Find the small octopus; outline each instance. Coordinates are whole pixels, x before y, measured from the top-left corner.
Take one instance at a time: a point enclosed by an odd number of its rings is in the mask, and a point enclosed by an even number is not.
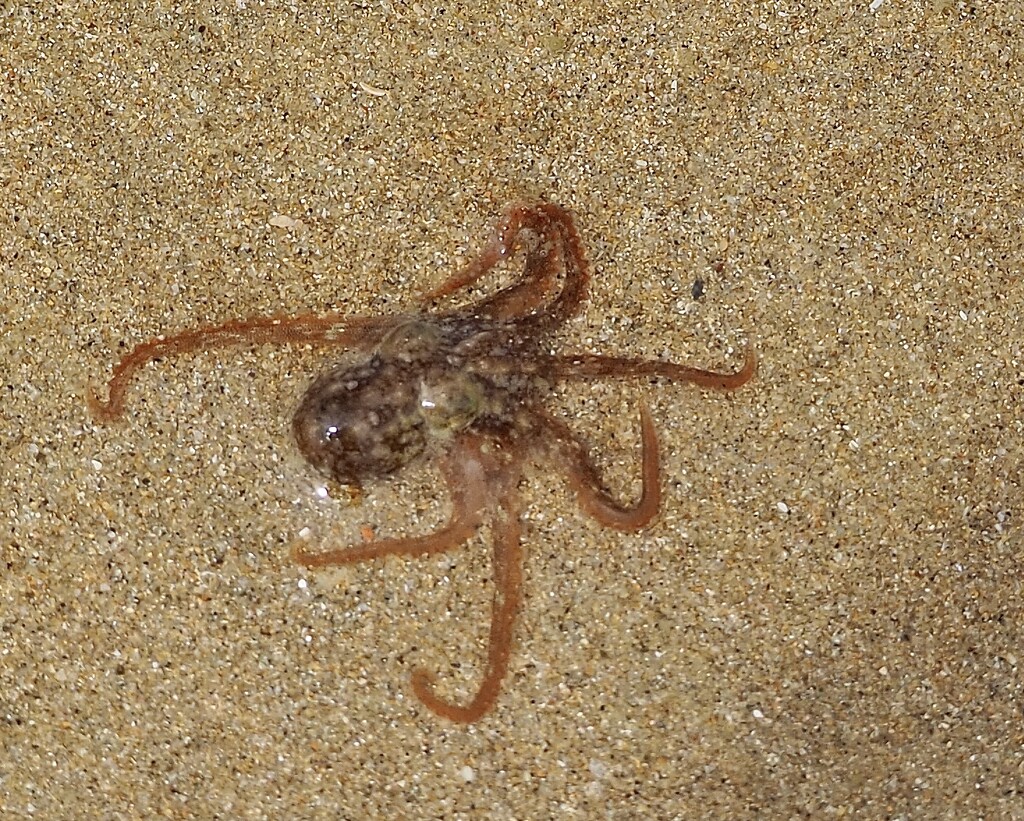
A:
[[[583,510],[602,525],[622,531],[643,530],[658,513],[660,502],[658,441],[651,415],[645,404],[639,409],[642,450],[642,493],[634,505],[623,505],[609,493],[583,444],[567,425],[541,408],[550,383],[567,379],[659,377],[721,391],[737,390],[754,376],[757,360],[748,346],[744,367],[734,373],[716,373],[675,363],[588,354],[552,355],[542,343],[546,337],[577,313],[587,296],[589,272],[580,236],[568,211],[545,202],[509,206],[481,254],[425,297],[422,312],[382,317],[350,317],[338,313],[238,320],[154,338],[133,348],[113,370],[105,400],[91,392],[88,404],[96,420],[114,420],[125,412],[125,393],[133,374],[148,362],[172,355],[240,344],[309,343],[340,345],[365,351],[365,360],[328,369],[306,390],[293,417],[292,430],[300,451],[315,468],[344,486],[391,475],[422,456],[436,457],[452,500],[448,524],[429,535],[384,539],[324,552],[309,552],[295,542],[294,559],[308,568],[355,564],[390,556],[425,556],[450,551],[470,539],[481,525],[491,523],[494,585],[486,668],[477,692],[467,704],[454,703],[435,694],[433,674],[417,668],[410,683],[418,699],[436,714],[458,722],[475,722],[495,704],[509,665],[515,620],[524,596],[520,483],[527,463],[543,460],[565,474]],[[475,282],[521,248],[525,266],[519,280],[468,306],[439,309],[436,303]]]

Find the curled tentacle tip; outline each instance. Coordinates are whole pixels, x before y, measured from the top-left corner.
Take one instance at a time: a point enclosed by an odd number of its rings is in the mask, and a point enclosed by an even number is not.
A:
[[[289,552],[291,560],[295,563],[308,568],[316,565],[317,555],[309,551],[304,545],[308,545],[310,533],[308,528],[303,528],[295,539],[293,539],[289,547]]]
[[[449,703],[437,696],[434,692],[436,678],[434,674],[422,668],[415,668],[412,672],[410,678],[413,691],[419,700],[429,709],[441,715],[448,715],[450,711],[458,710],[457,706]]]
[[[491,705],[474,702],[467,706],[463,706],[444,700],[433,693],[434,675],[418,667],[411,674],[412,688],[418,699],[431,711],[438,715],[455,722],[464,723],[471,723],[480,719]]]
[[[433,674],[422,668],[415,668],[411,674],[411,684],[418,697],[423,698],[422,693],[426,692],[431,696],[435,677]]]
[[[89,386],[86,391],[85,400],[88,411],[95,421],[103,423],[112,421],[118,418],[122,412],[122,408],[112,399],[103,399],[98,390],[92,386]]]

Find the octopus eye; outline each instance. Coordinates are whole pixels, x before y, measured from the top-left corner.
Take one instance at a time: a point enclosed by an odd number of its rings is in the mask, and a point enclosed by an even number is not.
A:
[[[435,355],[441,345],[442,337],[440,329],[432,322],[415,319],[401,324],[388,333],[378,344],[377,353],[385,359],[393,358],[407,364],[426,361]]]
[[[482,412],[484,404],[484,393],[482,385],[470,375],[460,374],[436,383],[421,382],[419,392],[419,407],[420,413],[429,430],[436,435],[443,436],[453,434],[468,427]]]

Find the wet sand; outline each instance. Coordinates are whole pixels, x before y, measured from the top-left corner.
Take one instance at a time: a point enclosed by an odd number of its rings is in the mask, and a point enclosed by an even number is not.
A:
[[[126,19],[113,4],[74,16],[55,5],[18,9],[0,21],[2,328],[0,666],[0,804],[6,817],[491,818],[1024,817],[1024,723],[1021,677],[1023,311],[1021,66],[1011,9],[864,3],[834,14],[730,2],[705,12],[686,7],[345,4],[330,16],[241,2],[214,11],[159,7]],[[446,696],[468,698],[482,670],[489,604],[488,532],[449,556],[311,573],[290,562],[289,546],[304,527],[326,546],[431,529],[448,510],[431,465],[324,501],[289,437],[289,414],[309,380],[344,353],[304,347],[218,351],[151,364],[133,384],[124,421],[97,425],[83,400],[132,344],[199,324],[268,313],[339,310],[367,316],[406,311],[481,245],[507,202],[541,197],[573,209],[593,264],[592,298],[556,341],[556,350],[668,358],[710,368],[736,367],[749,340],[761,356],[757,380],[728,396],[665,383],[562,384],[548,404],[586,437],[610,484],[624,499],[638,490],[637,406],[648,401],[662,438],[664,502],[660,520],[642,535],[610,532],[582,515],[557,471],[541,464],[523,487],[527,591],[510,672],[494,712],[467,728],[434,716],[411,695],[410,670],[433,669]]]

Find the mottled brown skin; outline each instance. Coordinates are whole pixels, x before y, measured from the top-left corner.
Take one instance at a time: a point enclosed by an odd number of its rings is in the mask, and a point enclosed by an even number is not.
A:
[[[617,377],[661,377],[728,392],[750,381],[757,364],[750,348],[741,371],[720,374],[674,363],[592,355],[556,356],[544,352],[545,337],[575,314],[586,297],[589,272],[580,239],[570,214],[554,204],[541,203],[510,206],[481,255],[425,298],[428,306],[473,283],[521,246],[525,248],[524,272],[517,282],[469,306],[390,317],[305,316],[237,321],[157,338],[136,347],[114,368],[106,401],[91,395],[88,401],[94,417],[106,421],[122,415],[128,381],[146,362],[169,355],[245,343],[335,343],[369,352],[365,361],[328,370],[308,388],[293,418],[293,432],[301,452],[318,470],[342,483],[357,485],[368,479],[388,476],[426,453],[437,457],[451,496],[452,510],[448,523],[434,534],[383,540],[322,552],[294,549],[295,560],[310,568],[356,563],[393,555],[420,556],[450,551],[468,540],[484,522],[492,522],[494,589],[486,671],[476,695],[464,705],[436,696],[431,673],[416,669],[411,680],[416,695],[431,711],[455,721],[472,722],[482,717],[496,702],[511,654],[514,622],[522,601],[522,561],[519,483],[528,461],[543,460],[565,472],[583,510],[604,526],[626,531],[640,530],[655,518],[661,501],[657,435],[647,407],[640,406],[643,487],[640,499],[630,507],[611,497],[581,442],[565,425],[541,409],[544,387],[559,379]]]

